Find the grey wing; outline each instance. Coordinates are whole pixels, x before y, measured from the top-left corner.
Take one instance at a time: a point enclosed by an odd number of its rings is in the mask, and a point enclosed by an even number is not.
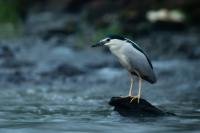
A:
[[[153,69],[152,65],[150,61],[145,54],[140,51],[139,50],[134,48],[135,47],[128,47],[123,51],[127,51],[126,52],[127,61],[130,63],[131,69],[129,70],[132,74],[136,74],[138,73],[141,77],[142,78],[145,80],[149,81],[151,83],[155,83],[156,81],[156,77],[154,72]]]
[[[130,45],[131,43],[133,47],[139,51],[144,54],[147,59],[148,62],[151,68],[153,69],[153,66],[150,60],[147,55],[141,48],[141,47],[134,42],[127,38],[126,37],[126,41],[130,43]]]

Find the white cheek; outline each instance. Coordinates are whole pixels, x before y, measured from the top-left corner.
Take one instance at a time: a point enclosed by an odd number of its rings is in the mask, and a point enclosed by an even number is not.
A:
[[[103,44],[107,46],[111,45],[111,43],[109,42],[107,43]]]

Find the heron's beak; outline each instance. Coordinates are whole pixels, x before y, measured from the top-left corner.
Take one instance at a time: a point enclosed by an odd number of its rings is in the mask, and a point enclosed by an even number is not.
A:
[[[104,45],[104,42],[99,42],[95,44],[90,47],[99,47]]]

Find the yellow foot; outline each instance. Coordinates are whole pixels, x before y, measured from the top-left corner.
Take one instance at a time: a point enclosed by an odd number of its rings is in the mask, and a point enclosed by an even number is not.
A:
[[[130,103],[137,99],[138,100],[138,104],[140,99],[138,96],[120,96],[123,98],[130,97],[131,98]]]
[[[139,102],[139,97],[137,96],[130,96],[131,98],[130,103],[135,100],[138,99],[138,104]]]

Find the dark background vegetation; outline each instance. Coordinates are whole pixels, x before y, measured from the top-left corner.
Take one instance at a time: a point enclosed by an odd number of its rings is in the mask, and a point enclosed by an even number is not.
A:
[[[178,42],[182,36],[197,36],[199,32],[200,17],[199,0],[147,0],[116,0],[118,1],[106,0],[62,0],[58,1],[54,0],[0,0],[0,28],[1,26],[0,34],[1,38],[4,38],[20,36],[37,36],[43,39],[47,40],[52,38],[56,38],[68,40],[73,39],[71,47],[80,48],[84,48],[109,34],[121,34],[130,37],[135,40],[139,40],[145,49],[150,49],[154,52],[151,52],[153,58],[157,58],[163,52],[168,56],[171,52],[177,52],[179,56],[186,56],[190,58],[199,58],[199,51],[197,51],[197,47],[191,39],[186,39]],[[165,20],[159,19],[153,22],[148,19],[147,14],[152,11],[156,11],[158,12],[161,10],[166,10],[167,12],[174,11],[182,15],[184,19],[176,21],[166,18]],[[159,34],[163,31],[163,35]],[[170,35],[174,33],[174,37]],[[69,46],[69,43],[65,44]]]

